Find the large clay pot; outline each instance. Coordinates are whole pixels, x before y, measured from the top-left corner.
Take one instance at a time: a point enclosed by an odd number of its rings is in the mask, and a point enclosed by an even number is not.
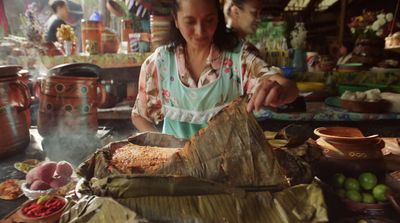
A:
[[[92,135],[96,134],[98,126],[97,115],[97,108],[98,101],[104,101],[105,95],[103,95],[104,90],[97,90],[102,87],[98,82],[98,75],[101,69],[97,66],[92,64],[75,63],[77,64],[66,64],[54,67],[49,72],[48,76],[42,79],[39,88],[39,95],[38,130],[43,137],[52,135],[81,134],[87,134]]]
[[[27,124],[25,113],[29,108],[31,100],[28,87],[18,80],[17,72],[22,68],[18,66],[0,66],[0,123],[1,128],[0,141],[0,158],[16,153],[26,148],[30,141],[29,127]]]

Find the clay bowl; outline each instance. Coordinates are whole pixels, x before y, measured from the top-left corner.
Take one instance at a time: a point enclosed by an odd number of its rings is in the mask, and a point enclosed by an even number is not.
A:
[[[329,142],[333,142],[345,144],[368,144],[375,143],[378,139],[378,135],[376,135],[364,136],[362,132],[358,129],[357,128],[345,127],[321,127],[314,130],[314,134],[324,139],[325,141]]]
[[[37,199],[33,200],[30,200],[22,204],[20,209],[19,209],[17,214],[21,219],[23,222],[28,223],[39,223],[37,222],[44,223],[51,223],[58,222],[64,210],[68,204],[68,200],[66,198],[59,196],[54,196],[56,197],[63,200],[64,202],[64,206],[60,209],[56,211],[49,215],[41,217],[29,217],[24,214],[22,210],[25,207],[30,204],[34,202],[37,202]]]
[[[316,141],[319,146],[323,149],[323,153],[327,156],[332,158],[341,159],[355,160],[370,159],[382,159],[383,157],[381,150],[385,144],[383,140],[378,139],[373,142],[366,144],[346,143],[342,143],[334,141],[325,141],[322,137]]]
[[[381,100],[374,102],[355,101],[347,100],[341,100],[341,107],[351,112],[366,113],[387,113],[389,109],[391,104],[387,101],[385,100]]]

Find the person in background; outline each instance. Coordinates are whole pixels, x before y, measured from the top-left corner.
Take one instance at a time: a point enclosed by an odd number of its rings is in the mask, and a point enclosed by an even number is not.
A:
[[[171,34],[169,45],[160,47],[142,64],[139,80],[138,98],[132,111],[132,122],[139,131],[159,131],[154,125],[163,120],[163,133],[173,135],[178,138],[187,139],[194,135],[202,128],[207,127],[207,122],[219,111],[237,97],[243,95],[250,95],[250,100],[247,107],[248,112],[257,111],[264,106],[271,106],[276,107],[294,101],[298,95],[298,90],[295,84],[267,66],[265,62],[255,54],[248,50],[248,44],[242,40],[232,32],[228,32],[225,26],[224,15],[217,0],[174,0],[172,9],[173,21],[171,25]]]
[[[226,0],[222,2],[223,4],[223,9],[227,28],[232,30],[237,33],[241,38],[245,38],[247,35],[252,34],[256,32],[257,27],[261,21],[262,0]]]
[[[51,20],[48,27],[45,37],[46,42],[56,42],[57,40],[57,35],[56,37],[57,30],[62,24],[66,24],[66,20],[68,19],[69,15],[69,10],[67,4],[67,2],[63,0],[50,0],[49,3],[50,6],[53,11],[54,15],[50,18]]]
[[[345,64],[351,61],[352,57],[352,53],[354,46],[354,45],[353,41],[344,41],[342,45],[339,50],[339,55],[340,55],[339,59],[338,59],[336,64]]]

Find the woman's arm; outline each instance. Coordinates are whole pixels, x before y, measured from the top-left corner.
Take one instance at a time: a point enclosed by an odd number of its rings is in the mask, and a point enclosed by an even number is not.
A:
[[[242,53],[242,66],[244,89],[247,94],[252,95],[247,108],[249,112],[254,110],[258,111],[262,106],[268,106],[277,107],[294,101],[298,95],[298,90],[296,84],[292,81],[282,76],[279,69],[270,67],[260,56],[258,50],[252,45],[248,43],[245,43]]]
[[[159,132],[159,131],[152,122],[151,122],[147,120],[141,116],[136,114],[132,114],[131,121],[132,119],[132,122],[136,128],[137,129],[141,132],[147,132],[145,131],[154,132]]]
[[[156,57],[153,53],[142,65],[139,78],[138,87],[138,93],[136,101],[134,107],[132,111],[131,118],[133,125],[140,131],[158,131],[154,123],[158,124],[157,123],[163,119],[162,106],[158,86],[158,75],[155,62]]]

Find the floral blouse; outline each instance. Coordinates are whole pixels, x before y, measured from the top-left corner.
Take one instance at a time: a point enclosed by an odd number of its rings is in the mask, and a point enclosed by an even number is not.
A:
[[[138,87],[139,87],[138,94],[135,105],[132,111],[132,114],[139,115],[152,122],[158,124],[164,117],[162,110],[162,104],[160,96],[160,91],[158,82],[159,78],[158,72],[155,61],[156,59],[156,55],[154,52],[142,65],[140,73]],[[175,53],[180,79],[183,84],[190,88],[198,88],[213,82],[219,78],[220,67],[233,62],[230,60],[223,61],[223,52],[219,51],[216,47],[212,46],[204,68],[200,76],[198,83],[195,82],[186,66],[184,48],[181,46],[176,48]],[[281,73],[278,67],[271,67],[260,57],[257,49],[249,43],[245,43],[243,46],[241,58],[242,66],[242,81],[245,93],[250,94],[254,91],[256,86],[260,79],[266,76]]]

